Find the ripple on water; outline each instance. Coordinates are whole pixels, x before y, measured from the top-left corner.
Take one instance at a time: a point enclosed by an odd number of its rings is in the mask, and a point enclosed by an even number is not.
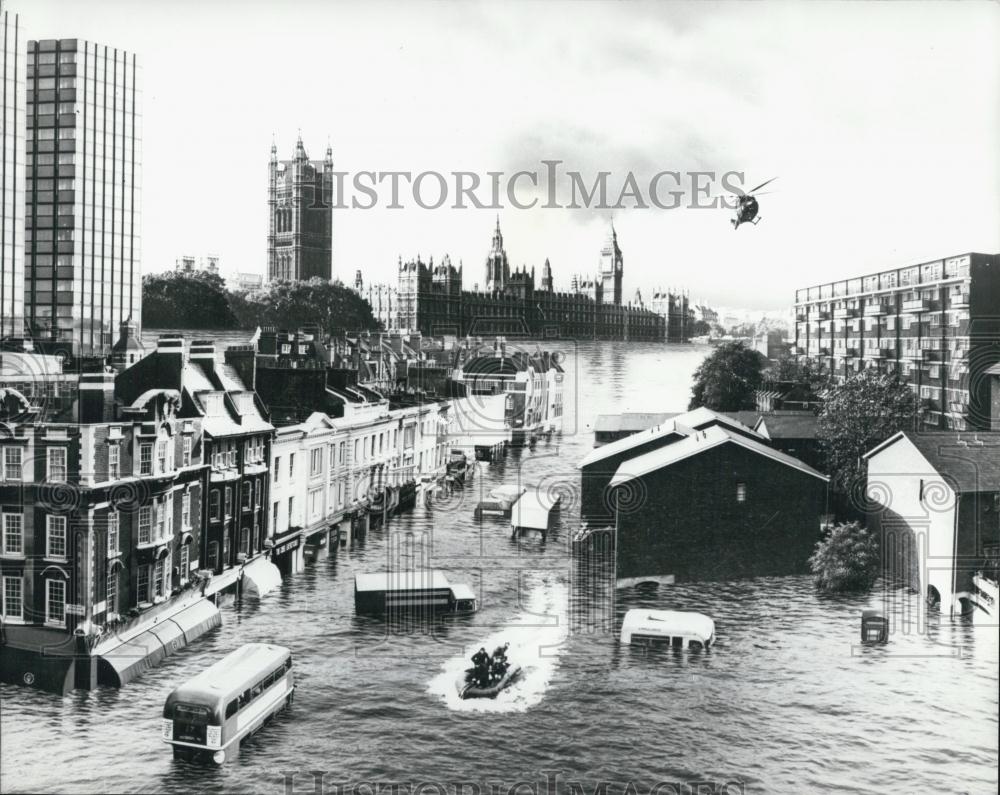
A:
[[[823,597],[802,577],[666,587],[647,593],[624,589],[611,604],[603,583],[582,583],[566,551],[579,507],[569,501],[550,540],[513,543],[503,522],[472,522],[472,508],[481,492],[521,475],[525,482],[575,482],[575,464],[590,448],[595,417],[614,411],[681,411],[687,406],[690,377],[705,348],[604,343],[571,346],[567,358],[567,434],[478,469],[466,495],[400,516],[356,545],[315,561],[266,599],[223,605],[223,626],[125,688],[57,697],[1,684],[0,791],[283,791],[283,770],[325,770],[327,783],[371,780],[545,782],[544,770],[581,781],[739,779],[750,792],[997,792],[997,633],[942,619],[906,629],[903,616],[915,614],[911,596],[880,586],[869,596]],[[159,716],[166,693],[238,644],[271,640],[293,648],[298,686],[295,705],[251,741],[236,763],[217,770],[174,762],[159,736]],[[470,583],[480,594],[480,613],[401,634],[383,623],[353,615],[353,573],[384,568],[390,534],[399,532],[427,539],[456,580]],[[625,609],[640,607],[705,611],[717,621],[718,645],[705,654],[620,648],[615,635]],[[473,649],[513,637],[512,651],[537,667],[522,689],[487,704],[457,701],[455,682]],[[883,604],[888,603],[894,635],[885,648],[857,648],[861,608]],[[525,627],[524,617],[542,615],[559,623]],[[296,780],[296,791],[310,791],[312,780]]]

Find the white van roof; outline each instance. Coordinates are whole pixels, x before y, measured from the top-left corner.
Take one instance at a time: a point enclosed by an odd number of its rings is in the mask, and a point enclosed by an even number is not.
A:
[[[649,635],[680,636],[699,638],[703,643],[713,637],[715,628],[713,619],[703,614],[694,612],[641,609],[632,609],[627,612],[622,623],[622,635],[638,633]]]

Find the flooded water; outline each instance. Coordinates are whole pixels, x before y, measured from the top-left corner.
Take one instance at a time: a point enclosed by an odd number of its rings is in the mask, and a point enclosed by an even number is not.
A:
[[[224,604],[223,626],[120,691],[77,692],[64,698],[3,685],[0,790],[8,791],[334,792],[337,785],[366,783],[354,791],[375,793],[380,783],[439,782],[449,793],[467,781],[463,792],[509,793],[570,791],[572,783],[609,782],[608,793],[622,792],[630,780],[643,793],[659,782],[719,782],[714,791],[745,792],[997,792],[998,654],[996,630],[937,618],[921,629],[903,624],[917,606],[904,591],[880,589],[866,596],[819,596],[806,576],[619,591],[574,565],[567,550],[578,513],[576,463],[591,447],[593,418],[610,411],[679,411],[686,408],[691,374],[707,350],[691,346],[590,343],[567,349],[566,432],[478,469],[468,487],[400,516],[353,546],[332,550],[264,599]],[[237,762],[213,769],[174,761],[159,734],[160,711],[168,691],[236,646],[247,641],[275,641],[294,650],[297,689],[294,705],[244,746]],[[430,625],[394,625],[354,615],[353,574],[382,568],[400,555],[424,556],[479,592],[480,612]],[[645,652],[619,646],[615,632],[625,611],[633,606],[698,610],[715,617],[719,642],[708,653]],[[472,509],[486,489],[520,479],[564,496],[557,527],[547,538],[512,540],[503,521],[473,522]],[[525,673],[517,685],[492,702],[459,701],[455,684],[475,648],[506,642]],[[858,646],[860,610],[870,605],[888,609],[894,632],[886,647]]]

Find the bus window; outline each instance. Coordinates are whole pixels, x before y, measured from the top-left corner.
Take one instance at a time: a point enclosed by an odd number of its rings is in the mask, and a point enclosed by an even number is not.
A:
[[[255,684],[252,690],[251,698],[255,698],[259,696],[263,691],[263,683],[262,681]]]
[[[292,661],[290,656],[285,662],[284,668],[287,671],[291,670],[292,666]]]
[[[239,707],[238,702],[235,698],[226,706],[225,716],[227,719],[231,717],[237,712]]]
[[[285,669],[281,668],[274,671],[272,675],[274,682],[279,682],[283,678],[285,674]]]
[[[699,640],[695,639],[691,639],[688,645],[689,649],[694,650],[699,650],[703,648],[703,644]]]
[[[672,638],[672,648],[683,648],[684,640],[682,636],[676,636]]]
[[[239,699],[239,708],[243,708],[245,706],[250,702],[252,698],[250,689],[248,689],[242,693]]]
[[[174,710],[174,739],[185,742],[204,744],[206,740],[206,731],[209,715],[208,708],[178,704]]]

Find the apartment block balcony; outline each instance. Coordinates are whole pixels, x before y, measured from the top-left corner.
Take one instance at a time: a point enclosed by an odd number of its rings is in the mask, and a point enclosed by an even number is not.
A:
[[[966,413],[968,406],[966,401],[952,401],[948,403],[948,409],[950,413],[958,415],[963,415]]]
[[[964,292],[949,296],[949,308],[968,308],[970,297],[969,292]]]
[[[830,312],[826,310],[821,310],[813,312],[812,318],[818,320],[825,321],[830,320],[831,316]]]
[[[940,364],[946,360],[946,352],[939,349],[923,349],[923,360],[928,363]]]
[[[822,345],[817,348],[817,354],[823,356],[827,356],[831,355],[831,350],[830,346],[826,345]]]
[[[912,312],[925,312],[932,311],[934,306],[934,301],[927,298],[918,298],[909,300],[903,301],[902,306],[902,311],[907,313]]]
[[[887,345],[882,345],[879,349],[878,353],[880,358],[887,359],[896,359],[896,350],[895,346]]]
[[[833,319],[846,319],[858,317],[858,310],[854,308],[841,307],[833,311]]]
[[[804,308],[800,308],[796,310],[795,315],[796,321],[806,321],[808,318],[808,311]]]
[[[846,348],[846,355],[849,357],[858,357],[860,354],[860,349],[855,346],[850,346]]]
[[[923,353],[922,349],[917,348],[907,348],[902,351],[902,358],[908,360],[921,360]]]
[[[879,301],[875,301],[867,304],[864,309],[864,316],[877,316],[887,314],[889,310],[888,306],[885,302]]]

